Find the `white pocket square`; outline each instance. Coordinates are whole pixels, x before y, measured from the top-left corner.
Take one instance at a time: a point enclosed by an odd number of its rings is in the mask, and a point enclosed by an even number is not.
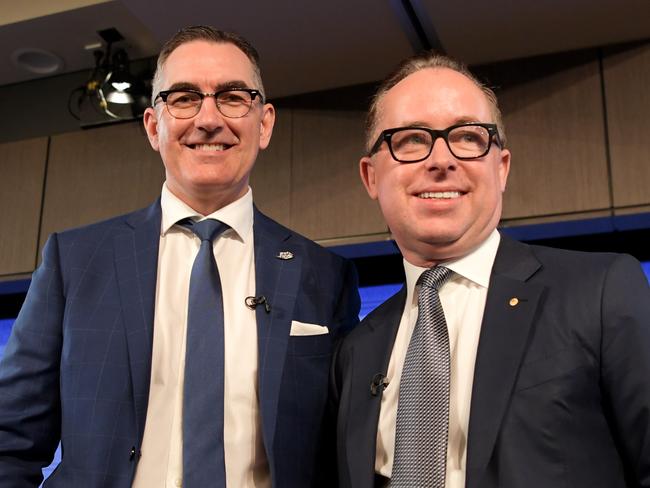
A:
[[[328,334],[328,327],[310,323],[305,323],[297,321],[292,321],[291,325],[290,336],[307,336]]]

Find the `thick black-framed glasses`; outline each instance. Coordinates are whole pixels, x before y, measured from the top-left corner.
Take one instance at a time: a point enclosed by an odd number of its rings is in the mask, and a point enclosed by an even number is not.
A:
[[[367,155],[373,156],[380,148],[385,140],[392,156],[397,161],[403,163],[413,163],[422,161],[428,158],[432,151],[433,145],[438,138],[443,138],[452,155],[459,160],[470,160],[483,157],[489,152],[494,139],[499,148],[501,145],[496,124],[478,123],[465,123],[453,125],[443,130],[437,130],[426,127],[400,127],[383,130]]]
[[[181,119],[188,119],[198,115],[205,97],[213,97],[220,113],[226,117],[231,118],[240,118],[245,116],[250,112],[254,99],[259,98],[264,104],[264,98],[262,94],[259,90],[246,88],[232,88],[218,91],[214,93],[204,93],[196,90],[186,89],[176,89],[160,91],[154,100],[154,106],[160,98],[165,103],[168,111],[173,117]]]

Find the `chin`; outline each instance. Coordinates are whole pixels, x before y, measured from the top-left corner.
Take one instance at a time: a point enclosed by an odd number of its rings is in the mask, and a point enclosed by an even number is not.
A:
[[[451,245],[457,242],[461,239],[465,232],[461,229],[455,229],[444,226],[439,223],[438,225],[428,225],[429,229],[415,229],[416,234],[422,242],[428,243],[434,245]]]

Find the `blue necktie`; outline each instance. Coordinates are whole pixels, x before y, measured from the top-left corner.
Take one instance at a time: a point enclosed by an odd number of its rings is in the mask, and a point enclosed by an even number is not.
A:
[[[213,239],[230,227],[219,221],[210,218],[197,223],[186,218],[178,223],[194,232],[201,240],[200,249],[194,261],[190,279],[184,381],[182,426],[183,436],[183,488],[201,488],[222,487],[226,485],[223,430],[224,418],[224,321],[221,282],[213,252]]]

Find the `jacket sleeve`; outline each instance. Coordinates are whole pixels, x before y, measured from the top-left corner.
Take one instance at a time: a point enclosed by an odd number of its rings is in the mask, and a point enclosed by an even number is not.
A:
[[[346,259],[343,269],[343,275],[344,279],[336,308],[334,312],[334,323],[338,325],[337,329],[337,334],[334,339],[338,340],[359,323],[360,299],[358,288],[358,276],[354,264],[350,261]]]
[[[602,310],[601,378],[605,403],[613,433],[622,457],[628,486],[650,488],[650,289],[648,282],[637,261],[630,257],[622,255],[615,260],[609,268],[603,289]]]
[[[336,462],[336,438],[335,434],[337,421],[336,404],[338,400],[332,397],[337,394],[334,389],[330,389],[325,409],[322,430],[323,436],[319,442],[316,483],[313,488],[338,488],[338,472]],[[335,334],[333,338],[335,351],[339,348],[342,339],[359,321],[360,300],[358,289],[358,278],[356,270],[352,262],[346,260],[343,269],[344,280],[334,314],[334,321],[337,325]],[[336,351],[332,357],[336,357]]]
[[[61,356],[64,297],[60,268],[57,236],[53,235],[48,241],[43,252],[43,262],[35,272],[24,304],[15,322],[0,365],[0,488],[17,488],[36,487],[42,482],[42,468],[50,464],[60,438],[60,412],[59,367]]]

